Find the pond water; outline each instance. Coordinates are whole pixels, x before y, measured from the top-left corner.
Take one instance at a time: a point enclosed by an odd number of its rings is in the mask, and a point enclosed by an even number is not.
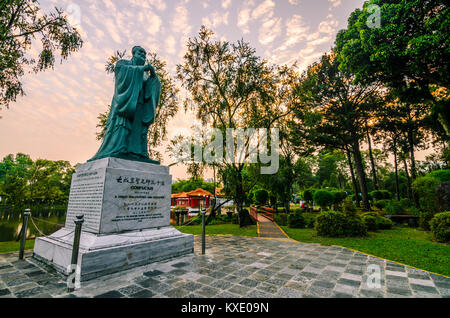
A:
[[[64,227],[65,221],[66,208],[62,207],[37,207],[33,208],[30,208],[31,212],[31,219],[28,220],[27,233],[27,239],[31,239],[45,235],[49,235]],[[4,206],[0,208],[0,242],[13,241],[19,241],[23,220],[21,211],[26,210],[23,208],[5,208]]]

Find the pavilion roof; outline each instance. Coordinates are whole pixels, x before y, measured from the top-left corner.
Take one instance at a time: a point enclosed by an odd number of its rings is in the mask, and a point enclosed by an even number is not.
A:
[[[183,193],[173,194],[172,193],[171,198],[188,198],[188,194],[185,192],[181,192]]]
[[[194,197],[205,196],[213,197],[214,195],[207,191],[199,188],[186,194],[190,197]]]

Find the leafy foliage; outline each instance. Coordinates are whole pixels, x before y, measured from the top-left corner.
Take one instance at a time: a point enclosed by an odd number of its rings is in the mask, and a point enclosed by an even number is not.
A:
[[[69,23],[69,19],[62,9],[55,8],[53,12],[47,13],[42,12],[37,0],[7,0],[1,2],[0,7],[0,110],[3,105],[8,108],[10,103],[16,101],[17,97],[25,94],[21,79],[27,70],[26,67],[36,73],[54,67],[56,58],[55,53],[59,54],[61,61],[66,59],[74,52],[78,51],[82,46],[83,42],[77,29]],[[37,56],[30,56],[31,49],[39,39],[42,48]]]
[[[450,242],[450,212],[446,212],[442,213],[436,214],[430,223],[431,231],[432,232],[435,239],[439,242],[445,243],[446,242]]]

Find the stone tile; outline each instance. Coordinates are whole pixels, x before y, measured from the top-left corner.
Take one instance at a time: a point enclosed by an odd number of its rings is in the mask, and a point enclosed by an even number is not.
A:
[[[130,295],[134,294],[143,290],[143,288],[138,285],[134,284],[119,289],[118,291],[123,294],[126,295]]]
[[[411,290],[404,288],[391,287],[387,287],[387,292],[388,294],[404,296],[412,296],[412,294]]]
[[[143,273],[144,276],[149,277],[155,277],[160,275],[164,273],[164,272],[157,270],[152,270],[154,271],[150,271]]]
[[[145,289],[128,296],[131,298],[142,298],[140,299],[147,298],[151,298],[155,296],[155,294],[148,290],[145,290]]]
[[[414,284],[410,284],[410,286],[413,291],[429,293],[430,294],[439,294],[438,290],[436,288],[429,286],[420,285]]]
[[[362,276],[357,275],[348,273],[343,273],[340,278],[343,279],[357,281],[361,282],[362,280]]]
[[[207,297],[212,297],[220,293],[221,291],[220,289],[208,286],[205,286],[198,290],[196,290],[196,293],[202,296]]]
[[[117,291],[113,290],[93,297],[96,298],[123,298],[124,296],[123,294]]]
[[[164,295],[170,298],[182,298],[188,295],[189,293],[189,292],[182,288],[174,288],[176,289],[172,289],[164,293]]]
[[[277,296],[284,298],[302,298],[303,294],[302,292],[296,289],[286,288],[288,287],[283,287],[278,291]]]
[[[398,271],[386,270],[385,273],[388,276],[403,277],[407,278],[408,276],[408,274],[406,272],[402,271]]]
[[[355,286],[348,285],[337,283],[334,289],[335,292],[345,294],[356,295],[358,291],[359,287]]]
[[[0,297],[3,296],[10,295],[11,293],[9,289],[0,289]]]
[[[234,286],[227,291],[241,296],[245,296],[251,289],[248,287],[247,287],[240,285],[236,285]]]
[[[412,284],[424,286],[435,287],[435,286],[434,282],[430,279],[426,280],[427,279],[419,279],[411,278],[410,276],[409,280],[410,284]]]

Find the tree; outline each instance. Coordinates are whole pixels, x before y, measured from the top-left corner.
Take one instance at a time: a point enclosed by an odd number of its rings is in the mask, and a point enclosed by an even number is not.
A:
[[[235,43],[230,43],[226,41],[215,41],[213,32],[202,26],[198,37],[189,40],[183,64],[177,65],[177,76],[189,94],[185,101],[185,106],[194,110],[198,119],[218,130],[226,137],[227,129],[246,129],[250,127],[263,128],[273,128],[277,120],[290,113],[289,106],[290,99],[281,97],[292,96],[290,88],[289,80],[293,71],[287,68],[278,68],[270,65],[255,54],[255,50],[247,43],[242,40]],[[236,156],[241,159],[230,162],[220,159],[216,162],[218,173],[224,184],[224,189],[226,193],[232,196],[241,215],[246,196],[255,183],[248,180],[248,176],[245,170],[248,154],[240,154]],[[252,136],[247,135],[244,143],[247,150]]]
[[[162,160],[162,156],[160,152],[156,151],[155,148],[160,147],[167,137],[167,124],[177,113],[179,109],[178,98],[179,89],[176,87],[175,82],[171,75],[166,71],[166,62],[162,61],[155,53],[151,52],[147,54],[147,63],[150,64],[154,67],[162,86],[160,100],[156,112],[154,124],[151,125],[148,134],[149,149],[150,157],[160,161]],[[126,51],[122,52],[117,51],[114,55],[109,58],[106,65],[106,72],[110,74],[114,74],[115,64],[126,56]],[[97,126],[101,130],[97,134],[97,139],[102,140],[106,132],[106,126],[110,109],[110,105],[105,113],[100,113],[98,117],[99,122]]]
[[[361,143],[365,134],[364,125],[370,115],[371,108],[375,105],[374,101],[378,96],[380,88],[378,84],[371,84],[366,86],[354,84],[354,78],[352,74],[340,70],[338,62],[333,53],[323,55],[320,61],[312,64],[304,74],[297,90],[300,101],[295,110],[295,121],[291,124],[294,143],[307,141],[316,146],[331,149],[340,149],[344,151],[349,151],[353,154],[358,179],[363,201],[364,209],[370,210],[366,179],[361,152]]]
[[[341,64],[340,68],[354,74],[357,83],[365,83],[382,82],[390,88],[402,103],[414,104],[419,103],[428,103],[432,105],[442,126],[448,131],[449,116],[446,110],[449,106],[449,99],[440,99],[433,96],[433,91],[442,87],[449,89],[450,78],[448,64],[450,57],[450,40],[449,36],[450,9],[445,1],[441,0],[370,0],[365,3],[362,9],[354,10],[349,19],[348,28],[339,32],[336,41],[336,47],[337,57]],[[370,5],[379,5],[382,23],[380,27],[371,27],[366,23],[372,13]]]
[[[0,2],[0,109],[4,106],[8,109],[10,103],[16,101],[17,97],[25,94],[21,79],[25,73],[27,67],[36,73],[54,67],[56,58],[54,54],[59,54],[61,61],[66,59],[74,52],[78,51],[82,46],[83,42],[77,29],[69,23],[68,18],[62,9],[55,8],[53,12],[43,14],[37,0],[8,0]],[[29,56],[32,47],[37,37],[41,41],[42,48],[37,57]]]

